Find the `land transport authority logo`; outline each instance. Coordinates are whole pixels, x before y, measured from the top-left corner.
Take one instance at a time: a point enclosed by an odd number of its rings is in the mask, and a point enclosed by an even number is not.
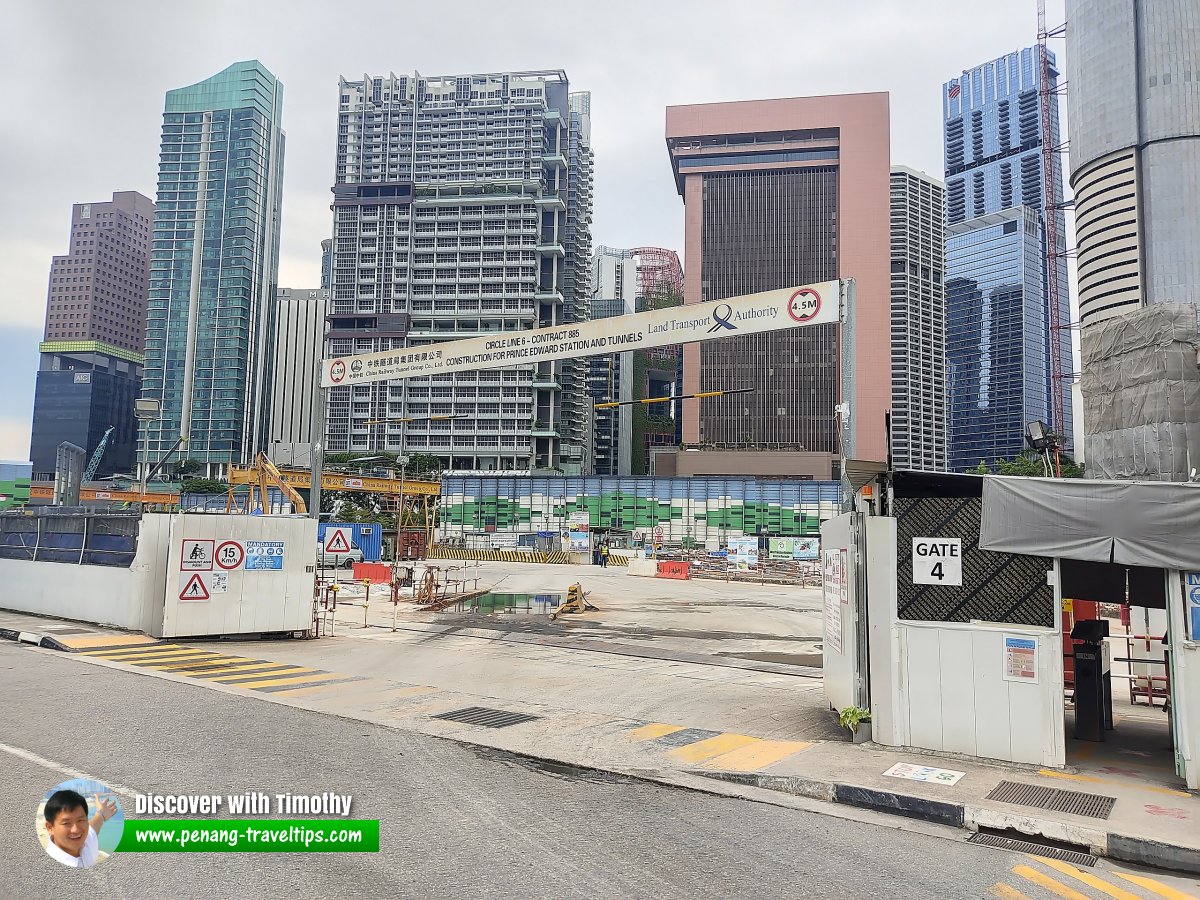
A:
[[[335,385],[344,380],[347,372],[345,363],[341,360],[335,360],[330,367],[330,379]]]
[[[788,302],[787,311],[790,317],[797,322],[803,323],[811,321],[819,312],[821,305],[821,299],[819,293],[811,288],[801,288],[793,293]]]

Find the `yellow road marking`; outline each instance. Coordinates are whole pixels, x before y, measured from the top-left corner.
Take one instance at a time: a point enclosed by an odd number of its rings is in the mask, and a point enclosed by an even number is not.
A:
[[[709,768],[746,772],[754,771],[773,764],[810,746],[812,742],[800,741],[783,741],[759,740],[754,743],[718,756],[705,762],[702,766]]]
[[[124,657],[108,660],[121,662],[132,665],[141,665],[149,663],[158,663],[170,661],[182,661],[186,659],[194,659],[210,655],[203,651],[181,650],[142,655],[135,657]]]
[[[1048,777],[1102,784],[1117,784],[1127,787],[1133,786],[1148,791],[1186,798],[1192,798],[1193,795],[1187,792],[1149,785],[1137,784],[1127,779],[1115,779],[1096,776],[1088,776],[1054,771],[1046,769],[1041,769],[1038,774]]]
[[[264,673],[262,678],[250,681],[229,683],[225,682],[229,686],[251,688],[317,680],[332,677],[338,677],[332,674],[316,670],[309,670],[300,669],[282,672],[277,674],[269,673]]]
[[[186,676],[207,680],[213,680],[228,677],[233,677],[239,674],[254,674],[246,671],[258,668],[276,667],[274,671],[283,671],[293,667],[284,664],[265,662],[248,662],[235,665],[224,666],[219,670],[208,672],[185,672]],[[270,672],[263,672],[265,676]]]
[[[250,666],[248,671],[244,671],[240,673],[223,671],[212,675],[208,680],[220,682],[230,679],[245,678],[245,679],[275,677],[295,673],[321,671],[310,668],[284,664],[266,664],[262,666]],[[254,672],[253,668],[263,668],[263,672]]]
[[[1018,865],[1011,868],[1013,873],[1031,882],[1040,886],[1054,894],[1067,900],[1090,900],[1087,896],[1037,870],[1025,865]]]
[[[91,637],[55,637],[58,642],[74,650],[82,650],[92,647],[116,647],[116,645],[125,645],[131,647],[138,645],[151,644],[157,643],[157,639],[141,635],[134,635],[123,637],[112,635],[103,635]]]
[[[238,659],[215,654],[202,657],[189,658],[184,661],[167,661],[148,664],[144,664],[146,668],[151,668],[164,671],[171,670],[184,670],[192,668],[201,668],[212,665],[218,665],[224,662]]]
[[[1187,894],[1153,879],[1142,876],[1119,872],[1113,872],[1113,874],[1140,887],[1145,890],[1170,900],[1196,900],[1195,895]]]
[[[683,726],[670,725],[659,723],[652,723],[640,727],[630,732],[631,737],[636,741],[642,741],[649,740],[664,736],[678,731],[683,730]]]
[[[1090,873],[1081,870],[1065,862],[1052,859],[1039,857],[1038,861],[1044,865],[1070,876],[1100,892],[1117,900],[1141,900],[1136,895],[1113,885]]]
[[[141,648],[136,650],[100,651],[88,654],[100,658],[119,660],[182,652],[199,652],[192,648],[174,645],[160,645],[152,647]]]
[[[1030,900],[1030,898],[1016,889],[1005,883],[996,883],[991,886],[990,893],[994,896],[1008,900]]]
[[[692,744],[670,750],[667,755],[686,763],[697,763],[759,741],[758,739],[743,735],[724,733],[719,735],[696,742]]]
[[[183,649],[180,645],[166,643],[157,644],[152,647],[140,646],[142,647],[91,651],[83,651],[85,655],[106,658],[118,659],[127,656],[134,656],[146,653]]]

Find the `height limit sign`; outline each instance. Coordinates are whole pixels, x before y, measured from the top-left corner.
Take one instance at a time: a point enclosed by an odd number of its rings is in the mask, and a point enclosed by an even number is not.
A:
[[[953,586],[962,586],[962,555],[960,538],[938,538],[918,537],[913,539],[913,551],[912,564],[914,584],[927,584]]]

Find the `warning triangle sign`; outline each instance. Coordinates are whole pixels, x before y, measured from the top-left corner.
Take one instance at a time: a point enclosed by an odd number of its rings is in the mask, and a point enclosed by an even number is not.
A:
[[[181,601],[202,601],[210,599],[210,593],[200,573],[193,573],[178,596]]]
[[[348,553],[351,549],[346,530],[342,529],[331,529],[332,534],[327,535],[324,548],[326,553]]]

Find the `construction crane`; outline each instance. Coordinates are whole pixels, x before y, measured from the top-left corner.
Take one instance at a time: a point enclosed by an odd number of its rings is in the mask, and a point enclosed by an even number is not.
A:
[[[251,469],[239,471],[243,478],[240,482],[250,486],[247,513],[254,509],[255,493],[257,489],[261,509],[265,513],[270,510],[269,487],[272,483],[292,505],[296,513],[304,515],[307,511],[307,505],[299,493],[284,479],[279,470],[264,453],[260,453]],[[235,478],[231,468],[230,477],[230,486],[227,499],[226,512],[232,512],[236,504],[235,487],[239,480]]]
[[[1052,71],[1047,43],[1049,38],[1063,35],[1064,28],[1047,29],[1045,0],[1037,0],[1038,56],[1038,91],[1040,108],[1044,222],[1047,252],[1047,294],[1049,334],[1051,430],[1061,439],[1065,437],[1064,366],[1064,356],[1071,353],[1070,322],[1063,321],[1060,299],[1067,285],[1060,283],[1060,262],[1068,256],[1063,247],[1066,235],[1060,235],[1058,218],[1064,207],[1058,183],[1061,147],[1054,126],[1058,117],[1052,115],[1063,87],[1052,80]],[[1055,451],[1055,475],[1061,478],[1061,463],[1057,447]]]
[[[85,484],[93,480],[95,476],[107,445],[111,435],[114,430],[114,426],[109,426],[96,447],[90,460],[83,474],[81,483]]]

